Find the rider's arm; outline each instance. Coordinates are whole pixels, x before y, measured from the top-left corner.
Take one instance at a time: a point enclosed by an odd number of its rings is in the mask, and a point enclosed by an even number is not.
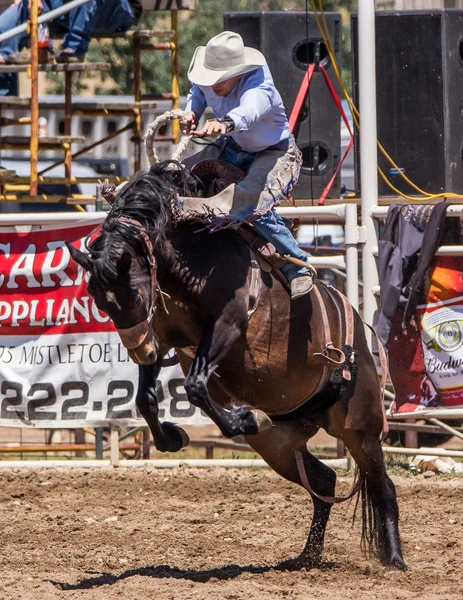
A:
[[[193,85],[187,97],[187,102],[184,116],[180,122],[180,126],[182,130],[183,135],[191,135],[195,133],[200,119],[206,108],[207,104],[205,97],[201,89],[194,85]]]
[[[201,89],[197,86],[193,84],[191,88],[187,97],[187,101],[185,109],[185,112],[194,112],[198,119],[202,116],[207,107],[207,103],[204,94]]]
[[[247,131],[252,124],[260,120],[272,109],[274,102],[274,94],[277,93],[275,88],[259,74],[260,68],[256,74],[249,78],[246,86],[241,95],[239,105],[228,112],[227,116],[233,120],[235,126],[234,130],[238,132]]]

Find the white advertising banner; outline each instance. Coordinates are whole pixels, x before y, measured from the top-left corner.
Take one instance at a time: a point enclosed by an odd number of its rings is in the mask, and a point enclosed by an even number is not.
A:
[[[0,426],[32,426],[44,428],[68,428],[116,424],[123,426],[141,425],[145,423],[138,413],[135,404],[139,369],[130,359],[108,317],[99,311],[86,290],[86,277],[83,269],[72,261],[64,242],[69,241],[84,250],[86,238],[96,233],[98,226],[96,222],[77,226],[0,227]],[[174,354],[166,359],[157,384],[161,419],[186,424],[203,424],[211,422],[188,402],[183,385],[184,377]]]

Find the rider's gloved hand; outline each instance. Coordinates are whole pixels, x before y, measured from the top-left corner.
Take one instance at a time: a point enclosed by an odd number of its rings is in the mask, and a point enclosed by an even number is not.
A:
[[[199,120],[196,114],[192,111],[185,113],[183,118],[180,122],[180,126],[182,130],[183,135],[191,135],[196,129]]]

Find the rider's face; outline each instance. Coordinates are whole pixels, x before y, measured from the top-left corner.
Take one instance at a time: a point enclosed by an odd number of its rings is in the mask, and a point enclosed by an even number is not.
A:
[[[242,76],[240,75],[235,77],[231,78],[211,86],[214,93],[218,96],[225,96],[229,94],[238,83]]]

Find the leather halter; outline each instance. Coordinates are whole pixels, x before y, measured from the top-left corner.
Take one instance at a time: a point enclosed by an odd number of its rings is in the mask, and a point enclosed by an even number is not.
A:
[[[146,260],[150,269],[151,294],[148,315],[146,319],[129,328],[116,328],[123,344],[128,349],[134,349],[140,346],[148,334],[150,325],[156,311],[156,293],[159,288],[156,277],[157,269],[156,259],[154,255],[152,243],[144,226],[138,221],[134,219],[122,216],[117,218],[117,221],[130,228],[136,229],[140,235],[146,254]]]

